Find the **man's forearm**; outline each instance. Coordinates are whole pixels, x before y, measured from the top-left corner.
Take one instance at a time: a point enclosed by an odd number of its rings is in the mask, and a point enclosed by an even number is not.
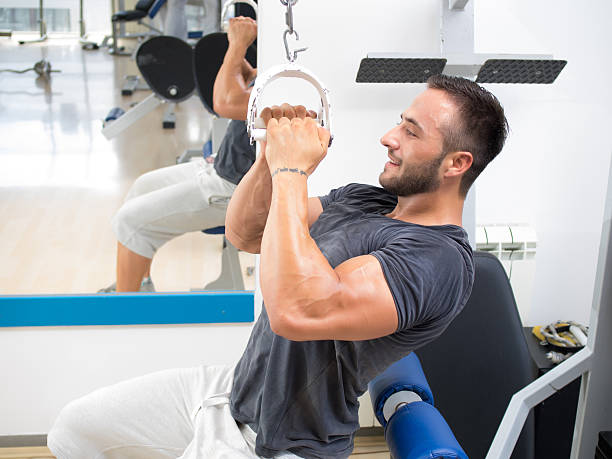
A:
[[[213,104],[216,111],[226,117],[239,120],[245,120],[246,116],[248,101],[248,85],[247,76],[244,70],[244,60],[247,48],[239,44],[230,43],[222,65],[217,75],[213,89]]]
[[[269,169],[264,157],[260,155],[236,188],[233,194],[226,213],[226,235],[232,244],[242,250],[252,253],[260,253],[261,241],[269,212],[272,192],[272,186]]]
[[[308,223],[308,203],[306,177],[300,174],[286,172],[277,174],[274,179],[271,205],[261,245],[260,271],[262,292],[271,324],[277,333],[287,336],[292,335],[292,329],[302,321],[321,319],[337,299],[339,278],[310,235]]]

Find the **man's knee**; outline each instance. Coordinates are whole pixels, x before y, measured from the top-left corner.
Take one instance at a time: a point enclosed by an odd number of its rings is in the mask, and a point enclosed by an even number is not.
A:
[[[151,216],[150,201],[142,199],[136,199],[124,202],[113,217],[111,223],[113,231],[118,240],[125,245],[136,237],[141,236],[146,233]]]
[[[143,212],[139,212],[138,205],[137,207],[134,202],[127,201],[117,211],[113,218],[112,224],[115,229],[122,228],[120,229],[136,228],[137,226],[139,214],[141,217]]]
[[[112,219],[111,224],[114,234],[119,242],[133,252],[147,258],[152,258],[159,247],[167,240],[164,236],[164,233],[152,226],[146,217],[150,217],[150,213],[145,205],[148,203],[138,200],[130,201],[123,204]]]
[[[159,179],[160,171],[158,170],[154,170],[149,172],[148,172],[141,175],[135,180],[129,190],[127,195],[126,200],[129,200],[142,195],[156,190],[161,187],[163,182],[160,183],[160,177]]]
[[[95,437],[95,432],[90,431],[92,426],[91,417],[88,413],[88,403],[86,398],[82,398],[74,401],[65,406],[61,411],[47,437],[47,445],[53,454],[59,459],[67,458],[86,457],[92,450],[92,442]]]

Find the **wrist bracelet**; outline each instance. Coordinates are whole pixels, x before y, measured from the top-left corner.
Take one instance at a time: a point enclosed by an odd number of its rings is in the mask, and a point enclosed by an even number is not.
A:
[[[271,177],[274,177],[277,173],[282,172],[289,172],[298,173],[307,177],[308,177],[307,173],[304,171],[300,169],[296,168],[290,168],[284,167],[286,168],[277,168],[271,175]]]

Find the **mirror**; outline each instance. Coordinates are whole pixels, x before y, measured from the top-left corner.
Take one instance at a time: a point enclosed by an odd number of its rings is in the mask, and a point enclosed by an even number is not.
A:
[[[116,237],[110,223],[135,180],[144,173],[175,165],[178,157],[188,150],[202,151],[213,130],[213,119],[195,96],[174,106],[163,104],[110,142],[101,133],[102,121],[115,106],[127,111],[150,94],[150,90],[140,90],[143,82],[128,95],[120,95],[129,75],[138,75],[136,63],[128,57],[113,57],[104,50],[88,51],[76,46],[74,40],[54,40],[52,36],[46,43],[18,45],[16,40],[0,49],[2,68],[22,71],[44,60],[53,72],[39,74],[34,71],[2,73],[0,125],[4,134],[0,149],[0,205],[2,216],[0,251],[3,255],[0,283],[2,321],[7,321],[13,304],[21,296],[94,294],[115,281]],[[206,286],[224,277],[232,282],[218,282],[210,288],[250,290],[249,295],[234,295],[238,302],[248,302],[252,321],[252,291],[255,286],[255,255],[235,251],[228,255],[223,235],[191,231],[173,238],[159,249],[153,260],[151,275],[157,292],[179,292],[168,305],[184,305],[183,317],[159,317],[139,321],[133,317],[125,319],[130,323],[168,323],[162,320],[192,322],[185,314],[193,301],[188,292],[205,290]],[[245,315],[231,316],[221,300],[208,300],[219,317],[199,317],[196,321],[215,321],[230,316],[242,320]],[[162,122],[167,108],[174,108],[175,128],[164,128]],[[120,302],[106,299],[116,307],[116,319],[111,314],[105,319],[122,323]],[[75,309],[88,306],[73,297],[60,296],[62,304],[79,304]],[[164,303],[147,299],[141,312]],[[144,296],[129,307],[135,313]],[[126,47],[136,46],[136,40],[125,40]],[[69,313],[58,309],[57,316]]]

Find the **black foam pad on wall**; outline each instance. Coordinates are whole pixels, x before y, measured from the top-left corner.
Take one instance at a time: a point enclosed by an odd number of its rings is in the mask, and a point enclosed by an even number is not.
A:
[[[172,102],[180,102],[190,97],[195,89],[193,66],[193,52],[191,46],[179,38],[168,36],[156,36],[143,43],[137,51],[136,60],[137,65],[144,79],[154,92],[165,99]]]
[[[359,83],[424,83],[431,75],[443,73],[442,72],[446,64],[446,59],[439,58],[365,58],[361,61],[356,80]]]
[[[481,83],[499,83],[532,84],[552,84],[568,62],[564,60],[545,60],[511,59],[489,59],[484,63],[479,72],[476,82]]]
[[[213,89],[215,80],[222,63],[229,44],[226,33],[222,32],[217,32],[202,37],[195,46],[193,56],[193,71],[197,92],[206,109],[212,114],[216,114],[213,109]],[[247,61],[256,69],[257,64],[257,50],[255,42],[248,48],[246,56]]]

